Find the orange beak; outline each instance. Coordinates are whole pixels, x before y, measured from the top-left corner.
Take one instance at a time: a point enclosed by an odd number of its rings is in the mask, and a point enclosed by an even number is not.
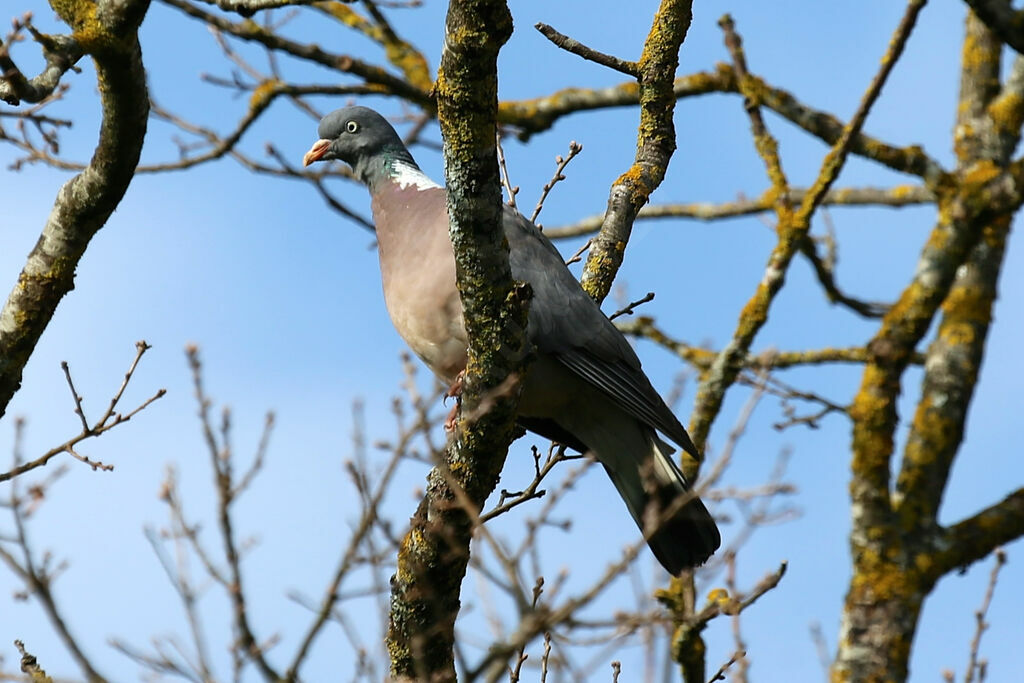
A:
[[[307,167],[314,162],[321,160],[330,148],[331,141],[326,139],[321,139],[315,142],[308,152],[306,152],[303,158],[303,166]]]

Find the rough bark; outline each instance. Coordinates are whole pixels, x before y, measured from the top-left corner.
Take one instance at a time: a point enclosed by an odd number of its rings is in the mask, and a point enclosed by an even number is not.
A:
[[[454,624],[459,608],[459,595],[468,560],[470,540],[477,513],[496,485],[513,433],[519,381],[525,362],[524,338],[528,291],[512,280],[501,223],[502,201],[496,154],[497,53],[512,32],[511,16],[503,0],[452,0],[446,22],[446,41],[436,88],[439,115],[443,136],[451,231],[469,345],[460,419],[444,459],[429,472],[426,492],[400,550],[397,571],[392,580],[391,615],[387,640],[393,675],[400,680],[454,681]]]
[[[967,18],[956,132],[957,169],[945,181],[939,193],[939,220],[922,253],[914,276],[868,346],[870,357],[850,412],[854,421],[851,493],[853,524],[850,540],[853,573],[844,604],[838,651],[832,670],[832,681],[905,681],[911,649],[923,601],[943,575],[980,559],[1024,529],[1024,509],[1019,492],[947,530],[938,525],[939,509],[952,464],[963,439],[966,416],[977,380],[992,313],[1007,235],[1021,201],[1020,164],[1009,157],[1019,138],[1022,102],[1018,84],[1012,77],[1000,88],[999,61],[1002,44],[973,14]],[[894,491],[890,489],[897,400],[908,359],[941,311],[938,333],[926,352],[921,392]]]
[[[73,29],[71,40],[64,43],[72,56],[81,51],[92,56],[95,63],[103,114],[98,143],[89,165],[60,189],[48,220],[0,314],[0,417],[20,386],[23,369],[62,298],[73,289],[75,270],[91,239],[107,221],[126,191],[138,162],[147,125],[149,101],[137,30],[149,5],[149,0],[90,2],[86,0],[52,0],[51,4],[61,19]]]
[[[635,162],[612,184],[602,227],[592,242],[581,281],[583,288],[598,301],[602,301],[608,293],[624,257],[624,252],[637,214],[664,179],[669,162],[676,148],[676,134],[673,119],[676,98],[672,87],[679,62],[679,50],[686,36],[692,17],[692,0],[663,0],[655,16],[640,58],[636,65],[639,90],[640,117]]]

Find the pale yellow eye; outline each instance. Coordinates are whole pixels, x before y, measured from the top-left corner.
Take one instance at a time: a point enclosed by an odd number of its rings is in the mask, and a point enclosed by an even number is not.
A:
[[[349,121],[346,126],[348,133],[356,133],[359,129],[359,124],[355,121]]]

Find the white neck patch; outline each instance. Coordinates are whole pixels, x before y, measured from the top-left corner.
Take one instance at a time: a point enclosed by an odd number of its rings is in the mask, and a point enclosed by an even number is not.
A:
[[[424,190],[441,187],[417,168],[401,161],[396,161],[393,165],[393,179],[403,190],[407,187],[412,186],[421,191]]]

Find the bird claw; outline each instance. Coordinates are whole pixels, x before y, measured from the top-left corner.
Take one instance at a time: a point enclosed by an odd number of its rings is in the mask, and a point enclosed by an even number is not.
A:
[[[443,402],[445,405],[448,398],[460,398],[464,387],[465,370],[461,370],[443,396]]]
[[[464,386],[465,370],[462,370],[457,376],[443,396],[443,405],[446,405],[447,398],[456,398],[456,403],[450,410],[444,422],[444,428],[447,434],[455,430],[459,409],[461,405],[461,396]]]
[[[455,431],[460,404],[460,402],[457,402],[450,410],[444,422],[444,429],[446,433],[451,433]]]

